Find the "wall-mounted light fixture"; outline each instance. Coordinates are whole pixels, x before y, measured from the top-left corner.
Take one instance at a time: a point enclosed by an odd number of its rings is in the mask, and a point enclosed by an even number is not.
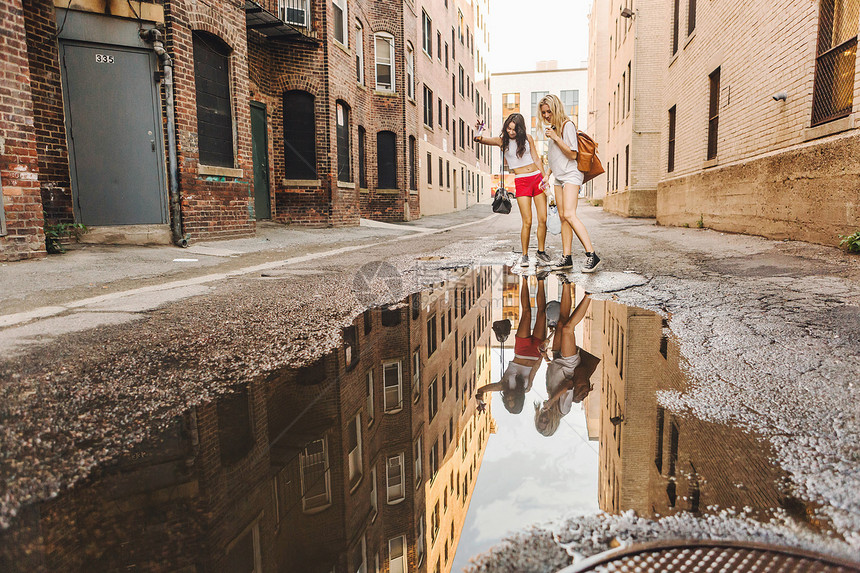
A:
[[[771,97],[776,101],[783,101],[783,102],[787,101],[787,97],[788,97],[786,92],[779,92],[775,94]]]
[[[635,13],[631,8],[627,7],[626,7],[621,10],[620,15],[625,18],[633,18],[635,14]]]

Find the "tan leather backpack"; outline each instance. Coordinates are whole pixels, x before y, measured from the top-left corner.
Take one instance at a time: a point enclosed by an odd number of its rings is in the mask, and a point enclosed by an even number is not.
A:
[[[577,144],[578,148],[577,161],[577,166],[578,170],[584,173],[583,184],[588,181],[605,172],[605,171],[597,155],[597,143],[588,135],[581,131],[577,130]]]

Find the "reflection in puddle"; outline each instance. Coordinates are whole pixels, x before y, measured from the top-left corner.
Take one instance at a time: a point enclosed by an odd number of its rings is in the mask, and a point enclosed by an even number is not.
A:
[[[556,276],[522,278],[502,267],[453,270],[444,281],[389,307],[368,310],[343,331],[344,344],[309,366],[273,372],[210,404],[190,409],[151,443],[141,447],[54,500],[24,510],[17,525],[0,537],[0,571],[110,571],[115,570],[341,572],[452,571],[500,540],[507,532],[572,511],[616,513],[632,509],[644,516],[749,506],[764,518],[779,506],[814,525],[811,508],[788,494],[783,473],[768,462],[769,449],[739,430],[673,414],[657,404],[659,390],[686,390],[678,354],[663,319],[654,313],[609,302],[583,300],[583,291],[562,284]],[[480,389],[487,407],[484,411],[474,397]],[[518,364],[513,375],[502,378],[512,361]],[[502,335],[504,320],[510,320],[510,333]],[[546,315],[559,325],[547,330]],[[555,335],[542,347],[547,331]]]

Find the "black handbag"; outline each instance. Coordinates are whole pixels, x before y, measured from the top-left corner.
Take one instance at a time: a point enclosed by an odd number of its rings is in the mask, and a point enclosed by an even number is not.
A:
[[[505,188],[504,167],[504,154],[502,150],[499,186],[495,193],[492,205],[492,209],[494,213],[505,214],[509,214],[512,209],[512,202]]]

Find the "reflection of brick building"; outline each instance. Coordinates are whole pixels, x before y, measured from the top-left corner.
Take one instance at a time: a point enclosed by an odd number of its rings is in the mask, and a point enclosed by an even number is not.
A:
[[[433,571],[436,563],[449,571],[492,421],[490,415],[475,415],[474,388],[489,381],[489,271],[469,271],[435,291],[438,300],[415,295],[398,307],[368,310],[344,330],[344,345],[307,367],[274,372],[214,402],[195,408],[178,419],[159,439],[124,456],[117,465],[60,497],[24,512],[21,527],[0,537],[0,570],[94,571],[134,568],[138,570],[323,572],[349,570],[414,571]]]
[[[603,316],[602,325],[592,323],[592,329],[601,328],[602,344],[591,346],[590,352],[602,357],[603,375],[601,379],[599,501],[602,510],[616,512],[632,509],[643,515],[666,515],[681,511],[699,512],[712,505],[724,508],[749,506],[762,514],[781,506],[805,519],[808,509],[780,486],[784,473],[768,461],[770,453],[768,446],[734,427],[676,415],[658,405],[656,395],[659,390],[686,391],[689,385],[681,371],[679,347],[669,339],[666,321],[655,313],[610,302],[593,301],[592,314]]]

